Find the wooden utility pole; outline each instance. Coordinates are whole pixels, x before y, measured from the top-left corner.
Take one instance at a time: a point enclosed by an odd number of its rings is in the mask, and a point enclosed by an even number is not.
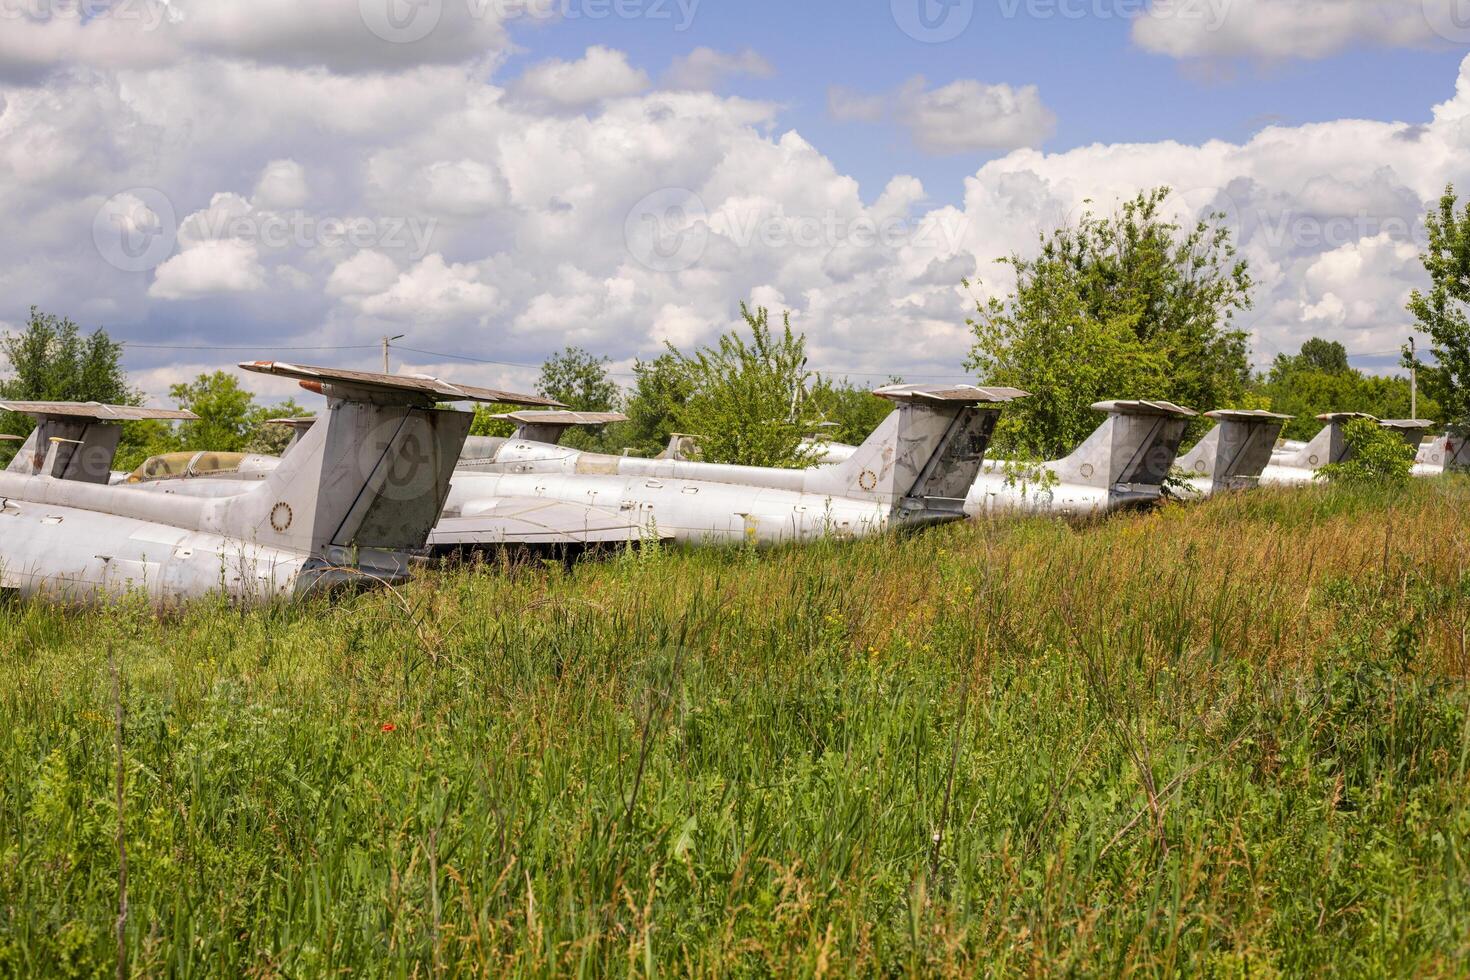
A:
[[[1415,339],[1412,335],[1409,339],[1411,394],[1411,407],[1410,418],[1418,419],[1417,406],[1417,365]]]
[[[405,335],[385,336],[381,337],[382,349],[382,370],[385,375],[391,373],[390,362],[390,346],[391,342],[398,339],[402,339]]]

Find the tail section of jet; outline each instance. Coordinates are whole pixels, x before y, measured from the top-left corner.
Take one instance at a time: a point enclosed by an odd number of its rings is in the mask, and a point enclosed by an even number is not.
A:
[[[331,562],[364,552],[395,553],[421,549],[441,512],[473,415],[434,408],[440,400],[494,401],[505,393],[454,386],[432,379],[313,368],[279,362],[250,362],[240,365],[244,370],[295,379],[328,398],[328,409],[320,423],[311,425],[258,491],[228,499],[228,520],[255,538],[276,546],[303,550]]]
[[[1325,424],[1316,436],[1293,454],[1275,454],[1260,478],[1261,485],[1299,485],[1313,482],[1322,466],[1342,462],[1349,458],[1350,452],[1345,436],[1347,422],[1360,418],[1378,420],[1373,416],[1362,413],[1326,413],[1316,417]]]
[[[1075,516],[1149,504],[1159,499],[1190,419],[1198,414],[1192,410],[1166,401],[1104,401],[1091,406],[1108,417],[1069,457],[1033,465],[990,460],[966,498],[965,511],[970,516],[1016,511],[1050,513]]]
[[[1205,414],[1218,422],[1177,464],[1193,491],[1200,496],[1207,496],[1220,491],[1249,488],[1257,485],[1262,473],[1271,461],[1273,447],[1283,427],[1293,417],[1261,410],[1218,410]]]
[[[1015,388],[983,388],[974,386],[890,385],[873,392],[899,405],[847,460],[835,465],[799,471],[804,477],[801,489],[809,493],[879,502],[908,522],[962,518],[964,497],[979,473],[1002,406],[1027,394]]]
[[[240,481],[181,480],[149,490],[55,478],[47,474],[0,473],[0,496],[5,502],[7,533],[0,541],[0,587],[24,594],[48,593],[74,602],[143,588],[156,601],[170,602],[222,592],[242,602],[292,596],[326,584],[400,579],[409,572],[409,552],[421,549],[439,512],[471,415],[434,410],[436,402],[448,400],[507,401],[507,393],[458,387],[430,379],[342,371],[258,361],[242,368],[297,380],[328,397],[330,409],[268,477],[242,486]]]
[[[1422,443],[1413,464],[1412,475],[1416,477],[1438,476],[1446,472],[1470,470],[1470,430],[1451,425],[1445,433]]]
[[[111,468],[121,436],[121,422],[147,420],[192,420],[198,417],[187,411],[73,402],[0,401],[0,409],[33,417],[37,424],[7,468],[7,472],[30,476],[45,475],[58,479],[91,484],[107,484],[112,477]]]
[[[1165,401],[1114,401],[1095,404],[1093,409],[1108,413],[1108,419],[1072,454],[1056,464],[1055,473],[1061,482],[1108,489],[1122,504],[1135,495],[1146,502],[1156,498],[1173,465],[1189,419],[1198,414],[1191,410]]]
[[[619,475],[693,481],[782,490],[881,503],[903,520],[953,519],[960,515],[965,491],[978,472],[1000,409],[1025,393],[1013,388],[984,388],[968,385],[891,385],[873,392],[899,405],[859,447],[840,464],[803,469],[787,469],[707,463],[677,459],[649,459],[577,452],[538,442],[511,440],[497,449],[493,458],[468,468],[485,473],[587,476]]]

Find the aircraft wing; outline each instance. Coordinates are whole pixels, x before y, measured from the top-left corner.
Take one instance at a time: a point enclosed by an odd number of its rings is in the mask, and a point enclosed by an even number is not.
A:
[[[462,546],[516,544],[534,545],[635,543],[651,536],[633,517],[611,509],[534,497],[500,497],[495,500],[494,506],[472,516],[444,515],[430,535],[428,543],[431,548]],[[664,540],[672,538],[672,533],[659,532],[655,537]]]

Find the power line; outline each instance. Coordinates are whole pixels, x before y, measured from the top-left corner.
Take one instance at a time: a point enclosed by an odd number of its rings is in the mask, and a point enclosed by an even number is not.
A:
[[[362,345],[300,346],[283,346],[271,344],[241,346],[203,345],[177,345],[145,344],[122,340],[121,347],[136,349],[203,351],[248,351],[271,350],[300,351],[328,351],[372,349],[378,346],[374,344]]]
[[[379,349],[380,344],[285,346],[269,344],[255,345],[183,345],[149,344],[122,340],[121,345],[130,349],[212,352],[237,351],[351,351]],[[431,357],[526,370],[538,370],[543,366],[539,363],[518,362],[437,351],[399,345],[395,349]],[[903,372],[885,371],[866,371],[841,367],[813,367],[812,372],[832,377],[887,378]],[[973,379],[974,374],[935,375],[925,374],[910,379],[918,381],[968,381]],[[1347,355],[1350,360],[1399,355],[1401,349],[1373,352],[1356,352]],[[635,378],[636,373],[609,371],[610,377]]]

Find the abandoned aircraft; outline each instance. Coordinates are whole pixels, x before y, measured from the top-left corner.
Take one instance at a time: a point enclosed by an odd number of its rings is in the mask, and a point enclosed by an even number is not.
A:
[[[827,536],[856,537],[896,525],[914,525],[962,519],[964,494],[974,481],[1001,407],[1024,394],[1014,389],[907,385],[884,388],[877,393],[899,405],[847,463],[821,470],[789,470],[601,455],[530,440],[480,438],[463,453],[439,522],[427,541],[434,551],[497,545],[597,544],[642,537],[696,543],[779,543]],[[551,418],[537,413],[518,413],[524,426],[544,425]],[[230,481],[211,480],[216,486],[186,492],[224,492]],[[506,517],[524,512],[525,522],[516,526]],[[579,423],[560,412],[559,426]],[[152,484],[168,493],[172,480]]]
[[[1282,429],[1292,416],[1261,410],[1217,410],[1205,414],[1219,423],[1187,453],[1180,458],[1177,465],[1189,493],[1200,498],[1217,492],[1255,487],[1272,457],[1272,449]]]
[[[1341,462],[1350,457],[1350,452],[1345,436],[1346,424],[1354,419],[1361,418],[1376,420],[1373,416],[1362,413],[1345,412],[1320,414],[1317,419],[1326,423],[1316,436],[1292,453],[1274,453],[1271,462],[1262,473],[1260,479],[1261,485],[1280,486],[1310,484],[1318,478],[1322,466]]]
[[[293,379],[328,398],[328,412],[269,474],[252,482],[222,481],[203,493],[147,493],[130,486],[108,486],[118,421],[128,418],[177,418],[177,413],[106,406],[6,403],[11,410],[29,411],[41,424],[0,480],[0,589],[22,595],[46,595],[77,603],[140,589],[159,604],[221,592],[242,603],[294,596],[335,584],[397,581],[408,574],[411,554],[421,549],[440,513],[472,415],[434,408],[441,400],[556,404],[541,398],[449,384],[435,379],[334,370],[273,362],[241,364],[246,370]],[[210,486],[211,481],[178,480],[172,489]]]
[[[1470,469],[1470,440],[1464,432],[1452,426],[1447,432],[1422,443],[1414,461],[1411,474],[1417,477],[1439,476],[1445,473]]]
[[[1050,513],[1065,516],[1081,516],[1150,504],[1161,498],[1164,481],[1169,474],[1190,418],[1198,413],[1166,401],[1104,401],[1091,406],[1108,417],[1068,458],[1037,463],[987,460],[966,499],[964,512],[973,517],[1014,512]]]

